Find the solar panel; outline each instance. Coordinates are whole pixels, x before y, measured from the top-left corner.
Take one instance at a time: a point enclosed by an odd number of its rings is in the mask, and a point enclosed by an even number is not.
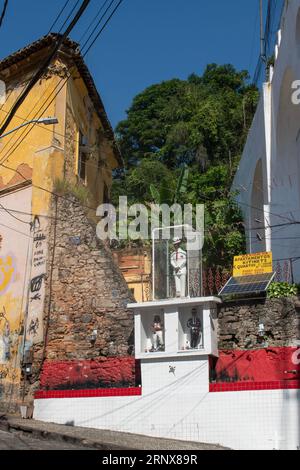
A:
[[[258,274],[254,275],[242,276],[231,277],[219,293],[220,296],[226,295],[265,292],[267,289],[275,274],[276,273],[269,273],[265,274]]]

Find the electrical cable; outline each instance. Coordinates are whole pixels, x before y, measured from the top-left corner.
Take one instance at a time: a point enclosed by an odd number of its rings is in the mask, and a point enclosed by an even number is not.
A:
[[[16,141],[12,146],[11,148],[4,156],[0,161],[0,163],[8,159],[13,152],[18,148],[20,144],[27,136],[31,131],[35,125],[35,122],[29,129],[28,131],[24,130]],[[119,7],[123,0],[121,0],[117,5],[101,29],[98,33],[92,44],[89,46],[88,50],[84,53],[83,58],[85,57],[85,56],[89,51],[91,47],[102,32],[114,14],[118,7]],[[60,88],[54,97],[42,113],[42,114],[46,111],[57,95],[62,88],[61,86]],[[64,85],[72,75],[72,70],[71,70],[68,77],[67,78],[63,84],[64,87]],[[57,84],[52,93],[55,91],[55,90],[59,85],[63,79],[62,78],[58,84]],[[39,109],[39,111],[35,114],[35,118],[39,112],[43,106],[43,104]],[[18,139],[20,143],[17,146]],[[44,105],[47,101],[47,99],[44,103]],[[26,133],[25,137],[24,135],[25,131]],[[49,96],[48,99],[50,98]]]
[[[0,18],[0,28],[1,28],[6,12],[8,4],[8,0],[4,0],[4,3],[2,11]]]
[[[40,102],[46,91],[45,91],[42,96],[38,99],[32,108],[25,118],[15,115],[17,117],[21,119],[25,122],[27,120],[31,113]],[[2,148],[0,152],[0,154],[3,153],[6,148],[10,143],[13,139],[14,141],[16,136],[12,135],[6,144]],[[106,1],[102,7],[101,7],[96,16],[89,26],[84,34],[88,31],[91,25],[97,17],[102,8],[108,0],[106,0]],[[72,10],[67,19],[69,18],[79,2],[79,0],[78,0]],[[42,127],[49,132],[53,131],[44,126],[40,125],[38,126]],[[23,136],[26,131],[25,129],[16,140],[17,142],[19,138]],[[4,110],[3,110],[6,114],[10,113],[13,107],[13,105],[9,112]],[[12,150],[14,146],[16,142],[12,144],[11,148]],[[60,13],[58,16],[62,13],[62,9]],[[58,83],[57,87],[60,84]]]
[[[108,23],[115,13],[121,4],[122,4],[123,0],[119,0],[118,4],[116,6],[100,30],[95,37],[92,42],[89,46],[87,50],[84,52],[83,57],[85,57],[95,43],[102,32],[105,28]]]
[[[58,14],[54,21],[50,27],[48,33],[46,34],[49,34],[52,30],[55,25],[58,21],[60,17],[64,11],[70,1],[71,0],[66,0],[65,4],[64,5]]]
[[[55,20],[51,26],[47,34],[48,34],[52,31],[51,30],[58,20],[59,18],[62,14],[70,0],[67,0],[65,4],[58,14]],[[4,151],[7,146],[14,138],[14,136],[12,135],[8,142],[5,144],[0,153]],[[3,109],[4,103],[0,109],[7,114],[9,114],[11,111],[13,107],[13,104],[9,111],[6,111]],[[28,84],[29,82],[33,77],[34,73],[33,74],[29,79],[24,82],[23,83],[24,86]],[[13,90],[11,90],[7,98],[6,96],[6,102],[9,97],[12,94]],[[25,122],[30,114],[30,111],[26,118],[19,118],[24,120],[24,122]],[[79,0],[78,1],[72,11],[73,11],[77,4],[78,4]],[[40,101],[38,100],[36,104]],[[47,130],[51,132],[48,128]],[[69,14],[68,19],[70,16]],[[17,115],[14,116],[18,117]],[[35,104],[34,107],[36,106]]]
[[[94,28],[81,48],[81,53],[82,53],[84,48],[87,44],[91,38],[101,22],[110,8],[114,2],[116,0],[111,0],[109,4],[104,12],[101,16],[98,22]],[[104,7],[109,0],[106,0],[99,11],[100,13]],[[93,19],[97,18],[98,14],[97,16]],[[91,23],[89,27],[90,27],[92,23]]]
[[[249,65],[248,68],[249,72],[250,72],[252,65],[253,60],[253,56],[255,40],[256,32],[257,28],[257,24],[259,15],[259,10],[260,9],[256,8],[256,14],[254,26],[252,41],[251,50],[249,61]]]
[[[108,2],[110,0],[105,0],[101,7],[100,8],[97,12],[94,18],[86,30],[81,37],[80,36],[79,42],[79,44],[86,35],[94,23],[97,19],[97,18],[105,6]]]
[[[12,119],[14,115],[26,98],[31,90],[42,76],[48,68],[56,54],[66,38],[73,29],[83,14],[90,2],[90,0],[83,0],[81,6],[77,12],[75,16],[63,34],[58,39],[50,54],[32,78],[29,83],[19,96],[14,104],[10,113],[0,128],[0,135],[2,135],[7,128]]]
[[[63,28],[66,24],[69,19],[75,10],[80,0],[77,0],[75,4],[71,10],[71,11],[62,25],[59,30],[59,32],[61,32]]]
[[[0,222],[0,226],[2,226],[16,232],[17,233],[18,233],[28,238],[29,238],[33,239],[31,238],[34,238],[29,235],[16,229],[9,226]]]
[[[1,208],[6,211],[9,215],[18,221],[23,223],[27,225],[30,225],[30,223],[21,219],[20,219],[12,214],[8,209],[6,209],[0,202],[0,208]]]

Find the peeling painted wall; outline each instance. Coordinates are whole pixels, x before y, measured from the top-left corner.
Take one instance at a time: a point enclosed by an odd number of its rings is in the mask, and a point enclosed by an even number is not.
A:
[[[29,222],[31,217],[12,211],[16,218],[9,216],[1,206],[17,211],[31,212],[31,186],[0,197],[0,233],[1,237],[0,248],[0,403],[9,401],[18,393],[20,378],[20,361],[22,354],[24,323],[26,311],[26,298],[27,288],[30,272],[30,260],[31,238]]]

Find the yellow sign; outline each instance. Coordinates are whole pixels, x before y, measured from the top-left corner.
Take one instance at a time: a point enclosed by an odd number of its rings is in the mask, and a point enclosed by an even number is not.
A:
[[[269,273],[273,272],[272,261],[272,252],[264,252],[260,253],[256,253],[247,255],[243,255],[234,257],[233,276],[243,276],[261,274]]]

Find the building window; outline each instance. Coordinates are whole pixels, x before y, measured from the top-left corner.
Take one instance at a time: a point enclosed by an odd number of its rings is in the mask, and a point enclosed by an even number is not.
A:
[[[88,155],[87,150],[87,139],[80,130],[79,133],[79,139],[78,160],[78,175],[80,179],[84,182],[86,182],[86,164]]]

